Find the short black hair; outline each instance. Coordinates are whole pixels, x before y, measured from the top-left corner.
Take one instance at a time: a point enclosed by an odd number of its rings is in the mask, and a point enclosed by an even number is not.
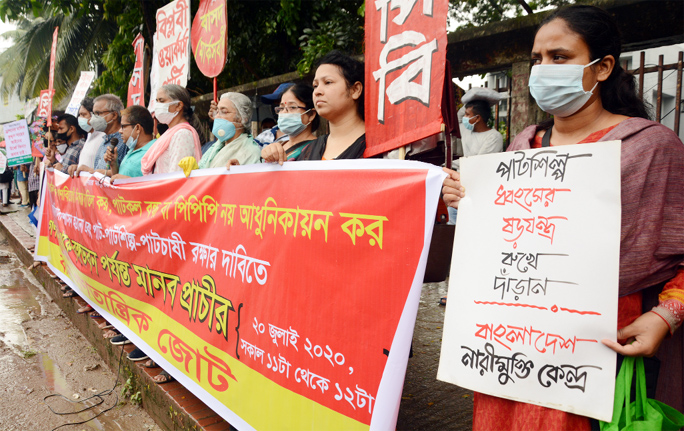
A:
[[[317,67],[326,64],[336,65],[340,70],[347,84],[347,88],[351,88],[356,82],[360,82],[362,85],[362,92],[357,102],[357,110],[361,119],[365,119],[364,114],[365,81],[364,80],[364,63],[356,60],[349,56],[344,54],[337,50],[334,50],[329,52],[319,60]]]
[[[127,120],[130,124],[135,125],[140,124],[145,134],[152,134],[154,130],[154,120],[152,116],[149,111],[145,108],[141,106],[137,105],[133,105],[121,111],[121,116],[127,116]]]
[[[301,82],[294,85],[288,88],[283,94],[288,92],[292,92],[295,97],[304,104],[306,110],[314,110],[313,95],[313,87],[307,83]],[[317,112],[311,124],[312,128],[312,132],[315,132],[318,128],[320,124],[320,118]]]
[[[482,119],[484,124],[488,123],[492,116],[490,107],[488,102],[481,100],[473,100],[465,104],[465,108],[472,108],[472,110],[475,115],[479,115]]]
[[[58,116],[56,122],[59,123],[64,120],[69,127],[75,126],[76,132],[79,136],[84,137],[88,135],[80,126],[76,117],[70,114],[63,114]]]
[[[84,107],[88,112],[92,113],[93,109],[94,103],[93,99],[89,97],[86,97],[81,101],[80,106]]]

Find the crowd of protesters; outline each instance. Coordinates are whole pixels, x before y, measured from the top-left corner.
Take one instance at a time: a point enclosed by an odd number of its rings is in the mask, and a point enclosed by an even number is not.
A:
[[[684,194],[684,146],[670,130],[649,120],[645,106],[636,96],[634,79],[620,67],[620,35],[613,19],[605,11],[588,5],[560,9],[543,22],[534,39],[531,93],[541,108],[555,117],[552,121],[528,128],[518,136],[510,149],[520,149],[622,139],[622,228],[619,313],[619,343],[603,341],[621,355],[653,356],[666,336],[679,346],[665,352],[660,374],[682,376],[682,356],[674,354],[683,342],[681,334],[674,335],[684,316]],[[364,116],[364,64],[335,51],[320,60],[312,84],[289,84],[277,88],[277,125],[254,138],[251,134],[252,103],[246,95],[226,92],[209,110],[215,141],[203,137],[186,90],[178,85],[164,85],[157,92],[154,113],[136,105],[125,109],[117,96],[106,94],[82,102],[78,118],[66,114],[57,117],[51,129],[43,128],[46,141],[45,164],[75,177],[82,172],[103,174],[115,180],[183,170],[179,162],[192,156],[200,169],[266,162],[282,164],[287,161],[349,159],[362,158],[366,148]],[[589,419],[555,410],[478,394],[475,399],[474,429],[592,429]],[[457,171],[445,169],[448,175],[443,184],[443,199],[453,209],[466,194]],[[476,123],[487,116],[488,105],[465,107],[468,130],[473,133],[491,132],[488,127]],[[114,344],[125,344],[129,341],[105,321],[101,326]],[[661,392],[674,405],[682,404],[681,380],[678,387]],[[31,183],[35,165],[21,173],[29,195],[36,190]],[[322,117],[328,122],[329,133],[316,136]],[[145,353],[137,349],[128,356],[133,360],[147,360]],[[173,379],[164,372],[155,378],[160,384]],[[76,295],[65,287],[66,297]],[[89,305],[78,311],[93,312]],[[145,366],[157,366],[149,359]]]

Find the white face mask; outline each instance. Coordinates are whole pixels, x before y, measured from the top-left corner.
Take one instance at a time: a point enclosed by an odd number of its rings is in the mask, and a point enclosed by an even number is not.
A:
[[[107,129],[107,125],[112,121],[108,122],[104,119],[104,117],[93,114],[90,120],[90,124],[94,130],[99,132],[103,132]]]
[[[66,154],[65,153],[68,147],[68,144],[64,143],[66,144],[61,144],[56,146],[56,148],[60,155]]]
[[[567,117],[572,115],[585,105],[592,95],[594,90],[598,84],[598,81],[591,90],[585,91],[583,85],[583,77],[584,69],[601,60],[597,59],[586,65],[564,64],[560,65],[534,65],[531,70],[529,84],[530,92],[537,104],[543,111],[558,117]]]
[[[173,119],[181,111],[177,111],[171,114],[168,109],[171,105],[179,103],[179,101],[171,101],[173,102],[164,103],[156,102],[155,107],[155,116],[157,120],[161,123],[165,124],[169,124]]]

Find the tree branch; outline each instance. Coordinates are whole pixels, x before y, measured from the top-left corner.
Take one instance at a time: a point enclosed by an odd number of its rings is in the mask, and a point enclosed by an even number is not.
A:
[[[525,0],[517,0],[517,1],[529,15],[534,14],[534,12],[530,6],[529,6]]]

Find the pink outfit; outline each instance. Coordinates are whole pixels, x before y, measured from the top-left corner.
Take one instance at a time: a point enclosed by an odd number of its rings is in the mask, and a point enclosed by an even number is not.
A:
[[[143,175],[148,175],[154,173],[165,173],[180,170],[177,163],[185,157],[192,156],[199,161],[201,156],[201,145],[198,134],[189,123],[185,122],[177,125],[169,129],[155,142],[142,159],[141,163],[141,167]]]

